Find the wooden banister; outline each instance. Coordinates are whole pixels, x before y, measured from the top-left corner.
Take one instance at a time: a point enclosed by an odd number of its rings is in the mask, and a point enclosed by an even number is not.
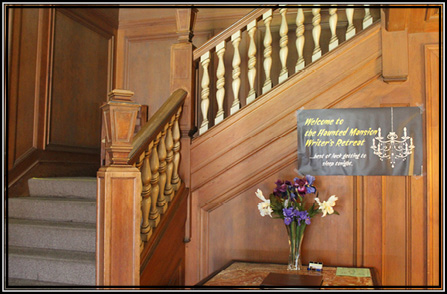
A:
[[[131,100],[133,93],[125,90],[115,90],[110,93],[108,102],[102,106],[105,159],[106,165],[100,168],[97,174],[97,230],[96,285],[101,286],[117,286],[121,285],[136,286],[140,285],[140,253],[151,236],[154,229],[160,221],[160,215],[166,212],[170,201],[174,198],[182,183],[178,175],[179,158],[178,154],[180,147],[178,143],[179,133],[178,126],[183,104],[187,95],[185,90],[180,89],[173,92],[163,105],[138,132],[133,139],[135,124],[139,105]]]
[[[244,31],[247,25],[254,20],[258,20],[262,18],[262,15],[271,9],[275,9],[278,5],[266,5],[265,8],[261,8],[255,9],[239,20],[225,30],[208,41],[199,48],[195,49],[193,55],[193,59],[196,60],[200,58],[204,54],[212,50],[220,43],[224,41],[228,41],[235,32],[240,31]]]
[[[197,136],[201,136],[211,127],[218,125],[231,115],[235,114],[242,107],[251,104],[260,96],[268,93],[273,87],[286,81],[294,74],[300,73],[311,63],[316,62],[325,54],[339,46],[337,28],[343,25],[338,25],[338,14],[346,15],[347,25],[343,42],[353,37],[360,31],[365,29],[373,23],[373,19],[369,5],[363,7],[333,5],[327,8],[317,5],[291,5],[291,14],[287,5],[266,5],[252,11],[219,34],[214,37],[193,52],[193,60],[196,66],[196,72],[200,80],[200,91],[196,91],[196,104],[201,106],[196,110],[201,112],[197,124],[198,131]],[[295,47],[289,41],[289,28],[295,29],[296,38]],[[296,26],[291,23],[291,16],[296,12]],[[363,11],[354,19],[354,9]],[[295,65],[295,69],[288,68],[291,59]],[[280,63],[276,63],[272,56],[279,56]],[[328,21],[328,26],[321,24],[323,19]],[[275,17],[275,29],[270,28]],[[245,54],[241,55],[240,50],[245,50]],[[374,9],[374,14],[377,15],[378,9]],[[257,33],[258,29],[262,30],[262,34]],[[233,50],[225,51],[231,46]],[[306,34],[306,28],[311,34]],[[241,35],[246,30],[246,36]],[[265,74],[260,74],[262,68]],[[244,45],[239,48],[241,41]],[[225,54],[234,54],[226,57]],[[310,43],[311,47],[304,45]],[[259,54],[262,49],[264,54]],[[227,71],[231,67],[233,71]],[[327,13],[330,17],[326,18]],[[231,85],[227,82],[232,81]]]
[[[132,149],[129,155],[128,165],[129,163],[131,165],[136,162],[139,157],[144,150],[146,150],[149,145],[162,130],[183,103],[186,97],[187,92],[181,89],[177,89],[179,90],[174,91],[168,99],[163,105],[149,120],[141,129],[135,136],[132,142]]]

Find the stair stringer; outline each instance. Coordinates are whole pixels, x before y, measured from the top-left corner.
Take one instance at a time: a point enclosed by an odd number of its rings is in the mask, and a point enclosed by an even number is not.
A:
[[[377,23],[321,58],[256,100],[194,140],[191,145],[191,241],[188,245],[186,255],[187,273],[186,284],[195,283],[217,269],[218,265],[212,264],[209,254],[209,236],[208,217],[212,211],[234,198],[249,193],[254,195],[254,191],[248,190],[265,179],[297,161],[296,110],[301,109],[315,109],[334,108],[356,103],[344,103],[358,92],[372,83],[384,84],[381,80],[382,61],[381,56],[381,23]]]

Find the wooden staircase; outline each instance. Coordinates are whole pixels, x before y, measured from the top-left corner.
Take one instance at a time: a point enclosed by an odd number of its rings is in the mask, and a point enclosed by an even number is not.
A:
[[[383,40],[390,40],[393,34],[383,29],[385,25],[381,9],[371,12],[368,5],[360,9],[362,17],[354,19],[354,7],[344,6],[322,9],[312,6],[287,7],[274,5],[267,5],[254,11],[195,50],[191,42],[195,9],[179,9],[177,21],[178,43],[171,45],[171,96],[147,125],[134,136],[137,104],[131,100],[132,91],[114,90],[103,107],[102,164],[97,176],[96,280],[85,282],[109,289],[124,285],[142,287],[193,285],[232,259],[274,262],[286,259],[287,243],[282,248],[277,240],[286,238],[282,225],[258,216],[253,192],[258,188],[270,189],[270,183],[281,177],[292,177],[296,172],[296,110],[301,109],[379,107],[389,104],[394,90],[401,95],[404,87],[390,87],[384,76],[385,63]],[[369,233],[362,230],[375,220],[364,208],[369,205],[383,220],[392,215],[374,196],[379,193],[385,199],[387,190],[404,197],[391,198],[392,203],[408,204],[396,199],[406,199],[406,190],[416,189],[413,196],[422,191],[422,180],[404,181],[397,179],[385,180],[355,177],[338,177],[319,182],[321,188],[346,196],[341,216],[333,222],[336,228],[348,227],[346,231],[355,233],[342,237],[322,226],[320,234],[309,233],[308,238],[316,247],[320,257],[335,264],[349,260],[346,265],[381,262],[377,267],[393,266],[393,258],[383,257],[378,261],[372,248],[387,248],[384,240],[375,236],[391,238],[391,231]],[[35,276],[36,284],[49,283],[75,284],[73,280],[50,280]],[[15,215],[10,224],[17,227],[31,224]],[[27,274],[20,275],[11,270],[12,278],[23,279]],[[335,243],[325,241],[326,234],[337,238]],[[23,253],[22,249],[12,248],[11,252],[17,256]],[[18,243],[12,246],[28,247],[30,243]],[[403,104],[418,102],[409,98]],[[405,187],[405,193],[392,187]],[[412,237],[411,227],[404,233]],[[330,255],[336,245],[337,256]],[[408,208],[404,217],[412,216]],[[38,209],[37,204],[28,209]]]

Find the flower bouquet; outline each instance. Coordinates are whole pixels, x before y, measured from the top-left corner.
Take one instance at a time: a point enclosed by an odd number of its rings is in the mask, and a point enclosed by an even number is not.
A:
[[[317,190],[313,184],[316,178],[307,174],[304,178],[294,178],[293,182],[277,180],[275,183],[276,187],[266,200],[260,188],[254,193],[262,202],[257,205],[261,215],[262,216],[268,215],[273,218],[279,218],[283,219],[288,233],[290,249],[288,267],[289,270],[300,270],[301,266],[301,247],[305,229],[311,222],[311,218],[320,213],[324,217],[328,214],[340,214],[332,208],[338,198],[334,195],[330,196],[327,201],[320,202]],[[309,198],[308,194],[314,194],[316,195],[311,205],[306,203],[306,199]]]

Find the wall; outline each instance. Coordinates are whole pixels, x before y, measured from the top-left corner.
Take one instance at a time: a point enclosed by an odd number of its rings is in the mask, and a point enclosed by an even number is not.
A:
[[[10,51],[8,56],[10,65],[7,87],[8,133],[8,195],[23,196],[28,194],[27,179],[34,176],[42,177],[51,176],[94,176],[99,166],[100,132],[101,115],[99,107],[106,99],[111,86],[110,79],[114,30],[117,25],[117,9],[85,9],[23,8],[15,7],[8,9],[10,18]]]
[[[177,42],[175,9],[148,7],[146,8],[121,8],[119,16],[119,29],[117,35],[115,65],[115,72],[113,82],[113,87],[126,89],[135,93],[133,98],[137,103],[149,106],[149,118],[157,111],[170,95],[170,67],[171,45]],[[199,46],[204,43],[212,36],[251,10],[252,9],[217,9],[199,8],[194,31],[193,44]]]
[[[382,285],[437,285],[439,272],[439,217],[440,213],[438,171],[439,138],[435,126],[439,126],[439,58],[439,34],[427,25],[420,30],[415,30],[416,24],[403,27],[408,46],[395,51],[382,42],[383,36],[381,26],[375,26],[314,64],[306,71],[293,77],[270,94],[262,96],[249,107],[239,112],[191,143],[191,242],[187,244],[187,284],[194,284],[233,259],[286,263],[288,252],[287,236],[282,221],[260,216],[256,206],[258,202],[254,192],[259,188],[267,195],[273,190],[276,179],[293,179],[296,175],[296,110],[302,108],[351,108],[405,106],[421,106],[426,110],[424,117],[425,175],[421,177],[347,176],[317,177],[316,184],[323,199],[335,194],[340,198],[336,206],[341,216],[315,217],[306,233],[303,246],[304,263],[316,260],[335,266],[360,266],[375,267]],[[404,83],[385,83],[382,73],[385,67],[384,58],[397,58],[401,49],[408,55],[407,64],[399,65],[408,68]],[[430,18],[424,18],[425,14],[417,11],[411,16],[422,15],[422,22],[431,22]]]

